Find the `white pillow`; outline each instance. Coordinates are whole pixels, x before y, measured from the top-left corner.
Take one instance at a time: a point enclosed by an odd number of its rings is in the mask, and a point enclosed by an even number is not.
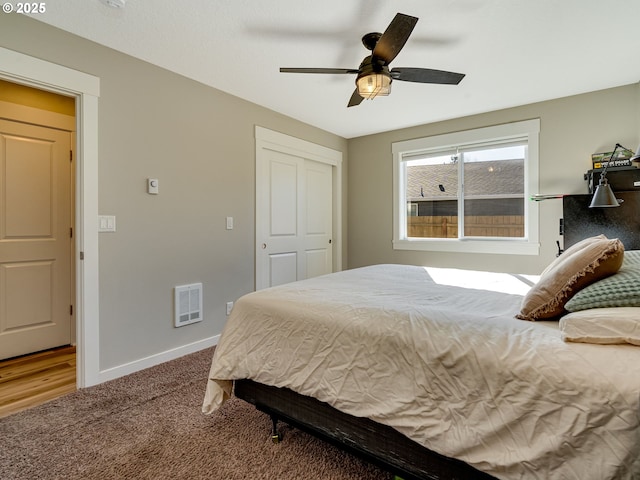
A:
[[[559,322],[561,336],[564,341],[601,344],[630,344],[640,346],[640,307],[612,307],[610,308],[594,308],[571,313],[562,317]]]

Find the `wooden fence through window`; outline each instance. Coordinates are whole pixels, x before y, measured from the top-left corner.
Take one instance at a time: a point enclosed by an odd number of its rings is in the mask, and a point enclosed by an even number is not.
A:
[[[524,216],[516,215],[507,215],[505,216],[466,216],[464,221],[465,231],[465,236],[488,237],[524,237]],[[407,221],[407,235],[411,238],[458,238],[458,216],[408,216]]]

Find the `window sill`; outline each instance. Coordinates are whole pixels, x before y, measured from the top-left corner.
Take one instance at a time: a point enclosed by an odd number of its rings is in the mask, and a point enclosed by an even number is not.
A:
[[[468,240],[452,239],[448,240],[440,239],[407,239],[403,240],[393,240],[393,250],[404,250],[446,252],[471,253],[505,254],[516,255],[538,255],[540,245],[536,242],[532,242],[524,240]]]

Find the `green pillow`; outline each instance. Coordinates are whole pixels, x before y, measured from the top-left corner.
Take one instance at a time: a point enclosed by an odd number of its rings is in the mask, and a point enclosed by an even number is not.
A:
[[[565,305],[565,309],[570,312],[574,312],[594,308],[619,307],[640,307],[640,250],[625,251],[622,265],[618,272],[594,283],[577,292]]]

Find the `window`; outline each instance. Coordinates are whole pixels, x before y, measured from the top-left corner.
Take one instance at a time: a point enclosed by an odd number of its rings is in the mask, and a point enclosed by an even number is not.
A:
[[[394,249],[473,252],[484,253],[538,254],[538,218],[537,203],[528,201],[531,194],[537,191],[538,175],[538,145],[539,119],[520,122],[406,141],[393,144],[394,169]]]

